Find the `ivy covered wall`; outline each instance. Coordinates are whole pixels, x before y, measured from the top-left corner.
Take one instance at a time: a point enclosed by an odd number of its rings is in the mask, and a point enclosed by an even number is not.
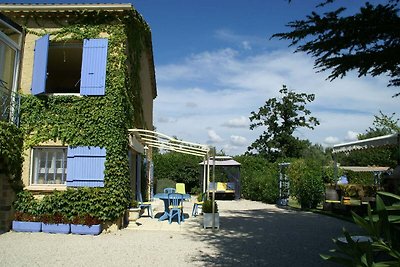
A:
[[[77,12],[69,13],[67,18],[60,18],[59,14],[52,16],[43,16],[43,19],[30,18],[22,20],[14,17],[26,30],[28,34],[39,37],[47,33],[51,33],[51,40],[56,41],[81,40],[91,38],[108,38],[108,49],[106,79],[106,92],[104,96],[77,96],[69,95],[61,96],[43,95],[39,96],[25,95],[22,100],[21,109],[21,129],[24,134],[24,142],[26,150],[52,140],[69,146],[94,146],[106,148],[105,177],[105,188],[88,189],[95,191],[97,196],[96,203],[89,203],[97,208],[91,212],[96,216],[105,221],[112,221],[122,215],[131,198],[129,175],[128,148],[128,136],[127,129],[136,127],[145,128],[152,128],[152,121],[145,121],[143,106],[142,90],[149,90],[155,92],[155,83],[151,80],[149,88],[142,88],[144,84],[140,77],[141,65],[141,56],[151,53],[151,37],[149,27],[135,10],[114,13],[102,11],[90,12]],[[74,190],[68,190],[61,193],[66,199],[70,199],[73,191],[73,200],[77,202],[90,201],[79,197]],[[49,23],[58,27],[45,28]],[[151,63],[148,71],[154,71]],[[21,89],[26,92],[26,87]],[[75,213],[81,212],[76,209]],[[149,76],[154,77],[154,73]]]

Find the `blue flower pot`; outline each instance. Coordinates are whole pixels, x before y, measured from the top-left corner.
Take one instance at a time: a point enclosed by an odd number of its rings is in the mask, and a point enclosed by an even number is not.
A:
[[[101,224],[92,225],[92,226],[77,224],[71,224],[71,232],[72,234],[91,235],[96,235],[100,234],[102,230],[101,228]]]
[[[36,222],[18,221],[12,221],[12,230],[18,232],[40,232],[42,228],[42,223],[40,222]]]
[[[50,224],[42,223],[42,232],[51,233],[61,233],[66,234],[70,233],[70,224]]]

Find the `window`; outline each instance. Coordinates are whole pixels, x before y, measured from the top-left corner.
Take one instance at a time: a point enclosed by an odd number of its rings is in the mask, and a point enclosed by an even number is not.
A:
[[[55,94],[78,93],[82,95],[105,95],[105,82],[107,55],[108,39],[89,39],[64,42],[51,42],[49,34],[37,39],[35,45],[32,84],[31,92],[35,95],[42,94]]]
[[[66,184],[67,166],[67,147],[61,147],[59,148],[34,148],[32,157],[33,161],[32,176],[31,185],[49,184]]]
[[[93,187],[104,187],[104,175],[106,155],[106,149],[98,147],[37,147],[33,149],[32,156],[32,166],[31,185],[59,185],[61,184],[74,187],[80,187],[84,186]]]
[[[18,69],[20,46],[21,46],[22,30],[20,26],[14,23],[6,17],[0,14],[0,120],[13,120],[17,118],[18,101],[15,93],[17,86]]]
[[[47,75],[46,84],[46,93],[80,93],[80,85],[81,67],[83,46],[82,42],[77,41],[73,42],[51,42],[49,46],[48,55]]]

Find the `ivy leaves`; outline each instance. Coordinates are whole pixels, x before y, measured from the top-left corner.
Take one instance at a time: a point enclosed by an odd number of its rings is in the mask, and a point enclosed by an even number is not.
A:
[[[60,141],[64,144],[75,146],[92,146],[105,147],[107,151],[105,167],[105,187],[100,189],[76,190],[68,190],[62,193],[54,193],[48,198],[49,208],[55,208],[62,199],[63,204],[67,198],[68,204],[63,212],[68,213],[73,212],[74,203],[86,205],[91,214],[106,220],[113,220],[121,216],[130,201],[130,190],[127,129],[135,126],[144,127],[142,104],[140,73],[141,56],[146,52],[151,52],[151,34],[148,26],[137,12],[132,10],[121,16],[108,12],[80,12],[69,18],[69,25],[60,22],[56,23],[60,28],[51,32],[52,39],[57,41],[80,40],[92,38],[108,38],[108,49],[106,79],[106,95],[98,97],[92,96],[34,96],[28,95],[23,97],[21,105],[21,126],[25,139],[25,147],[29,148],[50,140]],[[41,35],[44,30],[40,30],[36,34]]]

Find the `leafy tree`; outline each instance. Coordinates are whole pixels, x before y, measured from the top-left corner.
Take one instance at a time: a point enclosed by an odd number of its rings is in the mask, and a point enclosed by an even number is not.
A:
[[[314,11],[304,19],[290,22],[286,25],[293,31],[273,34],[273,37],[292,41],[290,46],[297,46],[296,52],[306,52],[315,58],[315,67],[321,71],[332,70],[327,79],[343,78],[350,70],[356,70],[360,77],[368,74],[375,76],[386,74],[391,78],[389,85],[400,86],[400,29],[400,19],[398,13],[399,0],[387,0],[386,4],[371,4],[367,2],[355,14],[345,16],[346,7],[340,7],[332,11],[327,12],[321,15]],[[336,0],[324,0],[317,8],[326,5]]]
[[[163,154],[157,153],[153,155],[154,169],[154,176],[156,180],[167,179],[177,182],[186,184],[186,191],[191,192],[192,188],[199,187],[200,181],[200,168],[199,163],[202,159],[196,156],[189,155],[176,152],[168,152]]]
[[[374,118],[373,127],[369,127],[369,129],[367,129],[365,134],[362,134],[358,135],[358,139],[361,140],[370,138],[375,137],[392,134],[400,132],[399,119],[394,119],[395,113],[394,114],[393,112],[391,116],[383,114],[381,110],[379,115],[374,115]]]
[[[280,98],[271,98],[266,101],[265,105],[259,108],[258,112],[251,112],[250,119],[252,123],[250,127],[251,130],[264,125],[266,129],[259,138],[248,147],[248,152],[256,151],[261,155],[271,161],[275,161],[279,158],[292,157],[299,157],[301,152],[308,146],[309,142],[293,136],[294,131],[300,127],[304,127],[314,129],[314,126],[319,125],[319,121],[314,117],[310,116],[311,112],[306,108],[306,104],[313,101],[315,97],[313,94],[297,93],[293,91],[289,91],[284,84],[283,88],[278,92],[282,93]]]

